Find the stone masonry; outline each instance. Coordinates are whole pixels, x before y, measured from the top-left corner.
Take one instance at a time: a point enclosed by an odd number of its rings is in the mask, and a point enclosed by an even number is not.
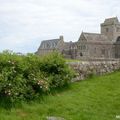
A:
[[[94,75],[102,75],[107,73],[111,73],[117,70],[120,70],[120,61],[118,60],[115,60],[111,61],[88,61],[74,62],[66,63],[69,64],[76,72],[76,77],[72,80],[73,82],[76,81],[82,80],[86,79],[86,78],[91,76]]]
[[[101,25],[101,33],[92,33],[82,32],[77,42],[64,42],[64,40],[63,36],[60,36],[60,38],[56,39],[42,41],[40,46],[36,54],[40,55],[44,55],[54,51],[54,50],[59,52],[63,54],[65,58],[80,59],[88,59],[86,60],[93,59],[103,59],[120,58],[120,23],[117,17],[115,17],[106,19],[105,20]]]

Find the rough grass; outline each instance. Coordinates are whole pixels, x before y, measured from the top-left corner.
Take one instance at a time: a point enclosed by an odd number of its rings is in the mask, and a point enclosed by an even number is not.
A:
[[[80,60],[72,59],[65,59],[66,62],[80,62]]]
[[[55,94],[53,94],[47,96],[43,96],[42,100],[38,102],[33,102],[28,104],[23,102],[22,106],[16,107],[9,109],[8,110],[2,107],[0,109],[0,120],[45,120],[46,116],[57,116],[65,118],[67,120],[117,120],[116,116],[120,115],[120,72],[116,72],[111,74],[103,76],[98,77],[94,77],[85,81],[74,83],[70,86],[70,88],[61,91],[57,91]]]

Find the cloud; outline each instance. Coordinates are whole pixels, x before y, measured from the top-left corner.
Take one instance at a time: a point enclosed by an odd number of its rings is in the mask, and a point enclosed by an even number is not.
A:
[[[39,46],[41,41],[45,39],[49,39],[59,37],[59,35],[63,34],[65,38],[66,41],[77,41],[81,31],[92,32],[99,32],[100,26],[99,28],[100,23],[104,21],[105,18],[110,17],[116,16],[120,17],[119,14],[120,10],[119,6],[120,2],[119,0],[111,1],[113,0],[0,0],[0,47],[1,45],[0,50],[1,51],[5,49],[11,49],[17,52],[35,52]]]

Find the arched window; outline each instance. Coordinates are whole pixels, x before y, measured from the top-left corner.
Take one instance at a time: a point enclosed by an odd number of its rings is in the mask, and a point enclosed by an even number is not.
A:
[[[105,49],[102,49],[101,52],[104,56],[105,54]]]
[[[94,48],[94,53],[96,53],[96,48]]]
[[[120,30],[120,28],[118,26],[116,29],[116,32],[119,32]]]
[[[119,42],[120,44],[120,36],[118,37],[116,42]]]
[[[80,54],[81,58],[83,55],[81,52]]]
[[[106,32],[109,32],[109,28],[106,28]]]

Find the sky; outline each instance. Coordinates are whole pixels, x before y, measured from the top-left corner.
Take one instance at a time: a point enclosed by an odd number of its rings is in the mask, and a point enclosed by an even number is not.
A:
[[[86,32],[90,32],[99,33],[100,31],[100,23],[104,22],[105,18],[115,17],[117,16],[119,20],[120,18],[120,0],[0,0],[0,52],[7,49],[12,50],[15,52],[29,53],[33,53],[36,52],[42,40],[52,39],[59,38],[60,35],[63,35],[65,41],[77,41],[82,31]]]

